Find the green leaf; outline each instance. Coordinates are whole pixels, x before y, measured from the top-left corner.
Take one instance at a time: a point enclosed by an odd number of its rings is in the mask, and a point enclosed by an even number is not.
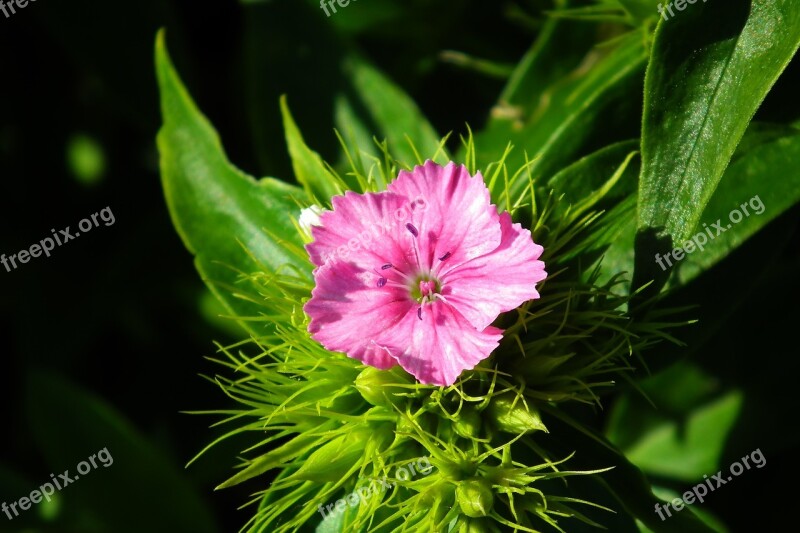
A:
[[[306,145],[300,132],[290,112],[285,95],[280,101],[287,145],[292,160],[292,164],[297,181],[303,185],[309,197],[313,198],[316,204],[329,206],[332,197],[343,193],[338,180],[325,165],[320,156]]]
[[[718,220],[727,221],[722,225],[726,227],[731,211],[750,201],[759,209],[754,209],[748,205],[749,215],[714,239],[707,238],[702,251],[695,244],[692,252],[685,255],[683,260],[672,263],[678,274],[670,280],[670,288],[686,284],[717,264],[762,228],[800,201],[800,175],[794,171],[795,162],[800,155],[800,133],[791,127],[754,123],[748,129],[719,185],[702,215],[701,222],[694,231],[694,235],[705,231],[701,224],[711,225]],[[633,272],[634,264],[633,246],[636,233],[636,221],[632,220],[626,227],[622,228],[606,251],[603,260],[604,276],[623,271]],[[762,214],[755,214],[760,210],[759,201],[765,206]],[[670,267],[662,260],[668,271]],[[695,241],[702,243],[702,237]],[[687,249],[684,242],[682,248]]]
[[[339,435],[315,451],[303,462],[298,470],[291,475],[289,479],[296,479],[320,482],[325,481],[336,482],[342,479],[364,453],[365,444],[370,438],[368,431],[362,433],[355,431],[347,435]]]
[[[677,263],[677,284],[686,284],[698,275],[714,266],[763,227],[800,201],[800,174],[796,170],[797,162],[800,158],[800,131],[758,145],[756,140],[751,140],[752,148],[734,159],[702,215],[701,222],[709,227],[720,220],[724,233],[717,235],[717,229],[712,229],[713,239],[708,238],[703,250],[695,247],[691,254],[686,254],[685,259]],[[708,234],[704,227],[696,227],[694,237],[696,243]],[[761,137],[771,134],[760,129],[753,135]]]
[[[732,0],[724,2],[697,3],[659,24],[645,82],[645,103],[642,139],[642,173],[640,181],[639,228],[655,230],[661,250],[688,237],[697,224],[754,113],[800,45],[800,4],[792,0]]]
[[[374,131],[375,136],[388,141],[390,150],[394,156],[404,163],[412,165],[418,162],[417,152],[424,160],[433,157],[439,147],[441,138],[424,116],[414,101],[401,89],[377,69],[360,57],[351,54],[343,63],[343,73],[351,84],[355,101],[348,104],[366,110],[365,125]],[[445,151],[436,161],[445,162],[448,158]],[[361,146],[373,153],[375,147]],[[408,139],[412,139],[416,152],[409,143]],[[347,125],[341,124],[345,129]]]
[[[196,267],[210,288],[232,314],[242,317],[258,316],[265,308],[256,301],[260,298],[236,287],[240,272],[249,273],[261,270],[275,272],[288,266],[301,275],[310,278],[310,267],[302,251],[302,243],[292,220],[292,213],[299,214],[300,206],[308,203],[305,193],[298,188],[270,178],[257,181],[241,172],[228,162],[215,130],[194,104],[175,71],[168,56],[163,31],[158,34],[156,46],[156,64],[164,122],[158,136],[162,181],[172,220],[187,249],[195,256]],[[269,236],[278,234],[282,240]],[[252,332],[251,326],[242,324]]]
[[[622,449],[629,448],[644,435],[666,420],[688,417],[694,410],[708,404],[721,394],[721,387],[718,381],[695,365],[684,360],[669,367],[655,375],[647,377],[638,382],[636,390],[629,390],[623,393],[610,411],[608,427],[605,434],[615,445]]]
[[[694,505],[692,508],[692,512],[704,523],[718,533],[731,533],[725,525],[719,518],[702,506]],[[670,489],[654,486],[654,493],[660,498],[668,502],[673,500],[676,498],[682,498],[682,494]]]
[[[728,438],[738,418],[743,402],[743,395],[738,391],[732,391],[683,415],[675,414],[667,416],[663,413],[657,414],[652,411],[640,412],[638,417],[628,416],[624,424],[633,424],[635,420],[645,420],[649,425],[648,429],[640,434],[638,438],[623,449],[627,458],[647,473],[663,476],[687,482],[692,482],[707,474],[717,471]],[[658,405],[670,412],[670,406]],[[638,402],[645,402],[644,398],[639,398]],[[627,411],[628,415],[632,415],[632,411]],[[618,419],[623,415],[616,415]]]
[[[605,47],[589,57],[584,65],[550,88],[542,105],[527,122],[518,125],[508,121],[490,123],[487,129],[476,135],[475,141],[479,158],[478,166],[482,167],[501,158],[509,142],[517,148],[506,159],[509,168],[518,168],[526,163],[526,154],[530,164],[529,171],[535,180],[548,180],[583,148],[593,128],[601,119],[611,103],[624,94],[635,94],[635,88],[639,85],[646,58],[643,35],[639,32],[631,32],[612,47]],[[511,204],[520,196],[528,185],[527,173],[522,173],[518,179],[509,184]],[[493,198],[499,198],[501,190],[493,190]],[[616,115],[624,114],[621,107],[615,110]]]
[[[490,122],[526,121],[546,100],[545,94],[556,83],[575,69],[591,47],[594,39],[594,27],[590,24],[554,17],[548,17],[536,40],[512,73],[498,100],[490,118]],[[578,3],[574,1],[558,0],[554,3],[556,9],[570,6]]]
[[[65,510],[75,507],[85,510],[93,525],[90,530],[125,532],[151,531],[156,523],[159,530],[207,532],[217,531],[205,502],[200,499],[179,468],[137,432],[123,416],[99,399],[58,378],[34,374],[28,383],[25,404],[35,440],[47,460],[49,470],[60,473],[69,470],[69,477],[76,477],[80,462],[87,461],[94,453],[96,466],[59,492]],[[102,450],[108,451],[102,458],[98,452]],[[136,503],[132,508],[132,497]]]

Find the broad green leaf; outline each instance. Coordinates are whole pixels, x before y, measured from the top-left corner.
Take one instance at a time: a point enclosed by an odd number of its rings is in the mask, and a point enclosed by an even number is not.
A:
[[[378,158],[380,155],[374,141],[375,137],[359,114],[351,98],[347,98],[344,94],[340,94],[335,103],[335,121],[337,130],[349,147],[354,147],[351,154],[353,163],[362,175],[367,175],[373,163],[367,156]],[[373,172],[372,177],[376,179],[378,190],[385,190],[387,183],[383,181],[381,172]],[[343,163],[346,158],[342,158]]]
[[[606,435],[619,448],[626,449],[634,445],[642,436],[667,420],[679,417],[687,417],[695,410],[711,402],[723,392],[718,381],[695,365],[684,360],[673,365],[658,374],[646,377],[638,382],[638,390],[630,390],[623,393],[610,410]]]
[[[524,125],[495,122],[475,137],[479,167],[483,167],[490,162],[500,159],[510,141],[516,148],[505,161],[512,170],[525,164],[526,153],[531,162],[530,172],[535,180],[547,180],[565,165],[569,163],[580,150],[603,115],[618,98],[629,93],[635,95],[645,63],[646,55],[643,35],[639,32],[632,32],[619,40],[615,46],[596,50],[587,57],[584,65],[550,88],[544,99],[544,103]],[[520,178],[510,184],[509,191],[512,203],[521,195],[528,184],[527,175],[522,174]],[[625,115],[622,108],[616,108],[615,115]],[[493,191],[493,197],[500,197],[500,191]]]
[[[640,181],[639,228],[653,231],[661,249],[687,238],[696,226],[749,122],[767,93],[790,60],[800,44],[800,4],[793,0],[731,0],[724,2],[696,3],[658,26],[645,83],[645,102],[642,138],[642,173]]]
[[[737,421],[743,402],[743,395],[738,391],[734,391],[694,407],[688,408],[677,403],[662,402],[654,398],[656,408],[649,405],[646,400],[635,392],[629,392],[627,397],[616,407],[608,433],[611,439],[623,439],[625,443],[622,448],[627,458],[645,472],[688,482],[701,479],[704,474],[715,472],[721,467],[721,459],[727,441]],[[670,372],[670,383],[660,382],[666,387],[678,381],[699,385],[698,391],[706,390],[714,380],[706,376],[705,381],[692,380],[693,374],[682,376],[677,372]],[[679,388],[687,392],[690,398],[694,391],[688,386]],[[633,404],[642,405],[636,409]]]
[[[800,158],[800,131],[759,145],[752,141],[754,147],[734,159],[702,215],[701,220],[692,237],[695,243],[702,242],[703,237],[707,237],[702,251],[696,246],[683,246],[684,250],[695,249],[677,264],[677,283],[686,284],[698,275],[712,267],[763,227],[800,201],[800,174],[797,170],[797,162]],[[715,223],[725,231],[718,235],[718,229],[712,229]],[[769,134],[761,131],[756,134],[762,137]],[[715,238],[709,238],[708,227]]]
[[[699,505],[693,505],[692,510],[701,521],[718,533],[728,533],[730,531],[720,519],[704,507]],[[679,493],[672,490],[656,486],[653,487],[654,494],[660,498],[669,502],[676,498],[682,498],[683,493]]]
[[[343,193],[337,179],[327,168],[319,155],[306,146],[301,133],[296,124],[289,110],[286,98],[282,97],[280,103],[288,149],[292,160],[292,164],[297,181],[303,185],[309,197],[313,198],[317,205],[329,206],[331,197]]]
[[[401,161],[411,166],[418,162],[417,152],[423,160],[433,157],[440,143],[441,137],[428,122],[414,101],[394,83],[365,60],[351,54],[343,63],[343,72],[351,85],[355,101],[349,103],[366,110],[366,115],[363,119],[367,128],[373,130],[376,137],[388,140],[390,151]],[[447,161],[447,154],[443,153],[436,161],[443,162]],[[413,141],[416,152],[412,148],[408,140]],[[372,151],[373,147],[361,147]],[[345,123],[341,127],[347,128]]]
[[[545,94],[552,86],[577,67],[590,49],[594,39],[594,25],[549,16],[533,44],[512,73],[495,106],[490,117],[490,122],[526,122],[539,106],[545,105]],[[555,8],[565,8],[577,3],[572,0],[556,0]]]
[[[79,477],[59,492],[65,511],[73,507],[82,509],[94,525],[90,530],[124,532],[152,531],[156,523],[159,530],[174,531],[213,532],[217,530],[207,506],[198,496],[179,467],[137,432],[124,417],[98,398],[58,378],[35,374],[29,380],[26,396],[26,409],[36,443],[45,456],[49,470],[56,472],[69,471],[70,477]],[[81,461],[87,461],[96,453],[95,467],[83,475],[76,476]],[[107,455],[97,453],[106,449]]]
[[[356,431],[351,434],[337,436],[315,451],[302,463],[299,469],[289,477],[295,479],[311,481],[326,481],[335,482],[340,480],[353,466],[364,453],[364,441],[369,438]]]
[[[681,260],[672,263],[678,274],[670,280],[670,287],[685,285],[726,257],[763,227],[800,201],[800,174],[794,170],[795,162],[800,155],[800,132],[788,126],[753,123],[748,129],[703,214],[693,236],[700,232],[705,232],[703,225],[710,226],[719,220],[723,221],[724,233],[716,236],[717,231],[712,229],[713,239],[707,236],[705,244],[700,237],[695,242],[703,243],[703,251],[695,245],[680,247],[693,250]],[[617,236],[605,253],[603,261],[603,270],[609,274],[622,271],[632,272],[634,266],[634,255],[633,250],[636,227],[635,221],[631,221]],[[741,209],[741,204],[752,201],[757,208],[762,201],[765,209],[762,214],[755,214],[759,209],[747,208],[751,215],[743,218],[741,222],[728,228],[729,216],[733,209]],[[672,269],[662,260],[667,272]]]
[[[196,267],[210,288],[232,314],[242,317],[257,316],[264,308],[247,299],[259,298],[236,286],[240,272],[249,273],[265,269],[272,272],[293,266],[293,272],[310,277],[310,268],[302,254],[302,244],[292,217],[299,214],[301,204],[307,203],[306,195],[298,188],[270,178],[257,181],[238,170],[228,161],[216,133],[194,104],[171,64],[164,41],[164,33],[160,31],[156,45],[156,64],[164,122],[158,136],[162,181],[172,220],[187,249],[195,256]]]

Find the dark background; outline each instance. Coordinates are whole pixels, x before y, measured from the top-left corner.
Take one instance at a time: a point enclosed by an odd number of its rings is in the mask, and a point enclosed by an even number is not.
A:
[[[207,429],[213,418],[184,414],[180,411],[225,408],[226,397],[198,374],[214,375],[218,368],[203,358],[216,351],[212,341],[231,342],[237,337],[208,307],[206,291],[171,224],[160,186],[155,138],[161,120],[152,59],[156,31],[165,26],[170,53],[192,96],[219,132],[232,162],[252,175],[292,179],[279,119],[278,95],[286,93],[308,144],[330,160],[337,154],[326,73],[328,50],[318,47],[320,35],[336,32],[343,46],[356,46],[415,99],[440,133],[481,127],[505,80],[466,70],[440,60],[440,50],[462,51],[506,65],[515,65],[536,35],[537,21],[523,17],[543,2],[416,1],[383,3],[387,11],[363,22],[354,13],[366,0],[356,1],[329,20],[310,2],[287,0],[270,2],[194,1],[109,2],[37,0],[7,19],[0,14],[0,253],[13,254],[64,228],[109,205],[116,218],[114,226],[102,226],[9,273],[0,267],[2,343],[0,498],[10,503],[107,445],[116,463],[65,489],[60,512],[77,524],[113,523],[115,532],[140,522],[159,532],[171,508],[169,500],[154,508],[146,494],[164,487],[160,475],[171,476],[209,512],[218,531],[236,531],[252,513],[236,510],[256,488],[252,485],[213,493],[213,487],[228,477],[240,448],[232,441],[185,470],[183,466],[220,431]],[[762,242],[782,242],[773,272],[758,272],[765,280],[757,306],[777,306],[782,322],[761,314],[754,325],[746,308],[721,330],[714,367],[730,367],[721,379],[734,383],[752,378],[750,370],[767,374],[760,395],[769,393],[768,353],[785,353],[796,318],[798,244],[795,213],[768,227]],[[763,449],[768,465],[763,471],[749,472],[709,500],[709,507],[732,525],[773,503],[778,484],[795,456],[784,449]],[[78,135],[88,136],[101,151],[106,164],[93,181],[80,180],[67,160],[70,143]],[[763,120],[796,116],[797,67],[793,64],[759,115]],[[0,531],[64,530],[40,521],[36,507],[10,522],[0,514]],[[130,452],[111,445],[127,433],[118,424],[135,430],[147,451]],[[752,414],[792,425],[797,412],[787,408],[779,412]],[[760,340],[770,336],[772,344],[738,336],[740,330],[756,325]],[[93,420],[99,410],[107,424],[76,424],[76,420]],[[155,465],[167,464],[173,473],[141,464],[150,457]],[[267,57],[268,69],[252,58]],[[752,433],[741,440],[759,443]]]

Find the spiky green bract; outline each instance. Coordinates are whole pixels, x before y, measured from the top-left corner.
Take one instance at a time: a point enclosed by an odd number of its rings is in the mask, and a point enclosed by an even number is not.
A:
[[[326,519],[339,521],[337,531],[564,531],[563,520],[571,517],[596,526],[596,509],[609,510],[569,493],[564,477],[602,474],[607,465],[596,465],[596,470],[572,471],[565,467],[574,450],[557,447],[548,434],[546,414],[557,413],[561,401],[599,402],[599,394],[632,367],[633,357],[653,343],[670,336],[663,332],[671,323],[634,322],[625,311],[629,297],[614,290],[622,281],[622,272],[598,286],[599,266],[587,271],[581,265],[595,263],[600,244],[609,242],[634,210],[630,198],[619,201],[607,214],[597,210],[624,172],[629,156],[603,187],[573,205],[526,174],[527,168],[507,169],[503,159],[483,170],[494,201],[532,229],[535,241],[543,244],[550,277],[540,288],[541,298],[501,317],[497,325],[506,329],[503,342],[493,355],[448,388],[421,385],[399,367],[384,372],[325,349],[309,337],[303,306],[313,289],[308,274],[313,267],[295,239],[275,239],[293,255],[306,260],[308,271],[262,269],[242,278],[263,299],[267,334],[232,346],[220,346],[217,361],[229,371],[213,380],[242,407],[236,411],[211,412],[227,416],[218,425],[230,429],[217,441],[245,433],[254,438],[239,471],[219,488],[247,481],[259,488],[250,503],[258,506],[244,529],[256,532],[295,531]],[[297,131],[288,129],[296,154],[309,159],[303,164],[307,192],[350,183],[360,191],[383,190],[401,168],[410,169],[412,164],[395,161],[385,143],[377,143],[384,158],[366,161],[342,143],[350,169],[343,177],[304,147]],[[509,194],[508,181],[523,178],[530,182],[525,194],[513,199]],[[475,173],[475,150],[471,137],[465,139],[468,169]],[[326,186],[319,179],[336,180]]]

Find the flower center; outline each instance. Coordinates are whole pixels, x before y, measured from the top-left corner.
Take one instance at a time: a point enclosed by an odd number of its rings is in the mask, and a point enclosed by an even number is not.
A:
[[[419,281],[419,289],[423,297],[426,296],[431,296],[436,290],[436,283],[433,281]]]
[[[409,294],[412,300],[421,303],[434,300],[441,290],[441,285],[438,279],[432,278],[431,276],[422,274],[413,279],[409,285]]]
[[[417,316],[422,320],[422,308],[436,299],[445,300],[441,293],[441,284],[436,277],[439,270],[439,265],[451,257],[451,252],[447,252],[438,258],[439,262],[433,269],[423,268],[420,259],[420,254],[416,240],[419,236],[418,228],[407,222],[406,228],[412,237],[412,246],[417,268],[417,276],[410,276],[396,268],[392,263],[386,263],[380,266],[380,270],[373,269],[378,277],[376,284],[379,289],[390,283],[395,286],[404,286],[408,287],[410,298],[421,305],[417,309]],[[388,270],[392,270],[405,281],[396,280],[390,282],[383,272]]]

